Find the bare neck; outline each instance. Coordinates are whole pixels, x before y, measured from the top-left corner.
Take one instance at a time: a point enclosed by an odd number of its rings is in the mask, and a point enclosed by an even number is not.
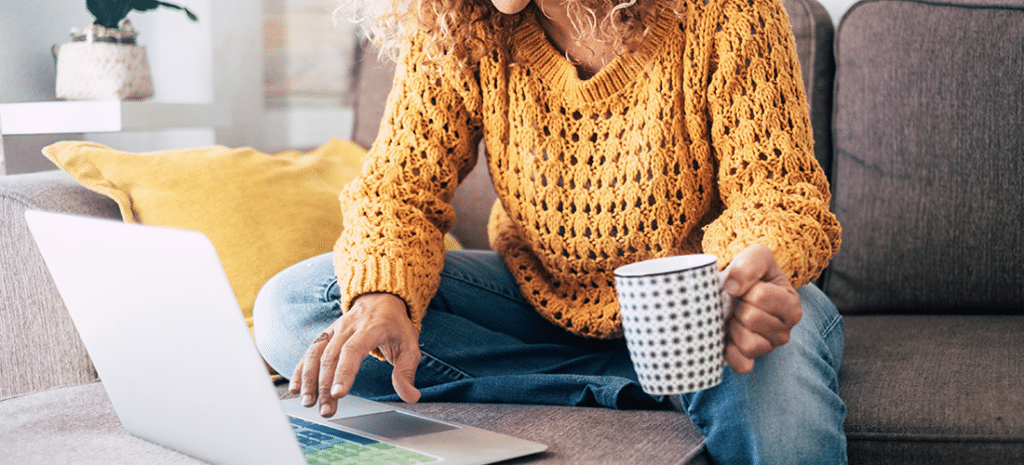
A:
[[[570,21],[564,4],[559,0],[534,0],[542,13],[539,17],[539,23],[544,30],[549,41],[575,65],[580,78],[586,79],[594,75],[615,58],[617,54],[611,45],[602,42],[591,36],[580,38],[578,33]]]

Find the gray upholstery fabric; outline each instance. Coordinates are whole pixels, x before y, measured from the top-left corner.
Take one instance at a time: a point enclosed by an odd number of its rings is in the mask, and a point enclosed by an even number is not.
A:
[[[520,437],[549,445],[549,450],[539,456],[512,461],[507,463],[568,464],[669,464],[700,463],[704,459],[694,456],[704,441],[703,437],[685,414],[671,411],[617,411],[600,408],[491,404],[436,404],[425,403],[401,406],[435,418],[459,422]],[[693,457],[698,462],[689,462]]]
[[[1024,230],[1021,226],[1024,210],[1024,1],[1012,0],[993,3],[976,0],[961,4],[897,0],[859,2],[846,13],[836,35],[834,208],[844,229],[842,249],[832,262],[824,282],[825,291],[843,312],[899,311],[1020,312],[1024,306]]]
[[[910,315],[853,315],[845,317],[846,345],[840,379],[840,394],[849,408],[845,426],[851,463],[1024,463],[1024,389],[1020,386],[1024,375],[1024,316]]]
[[[206,463],[129,435],[122,427],[100,383],[91,383],[86,385],[53,390],[0,402],[0,415],[5,419],[0,424],[0,450],[4,451],[0,462],[27,465],[78,464],[115,465],[119,464],[130,465],[147,463],[193,465]]]
[[[0,385],[0,399],[28,392],[95,380],[94,370],[61,301],[25,224],[23,215],[26,208],[119,218],[119,212],[114,202],[104,196],[88,191],[63,172],[53,171],[44,173],[0,176],[0,297]]]
[[[815,144],[815,156],[819,163],[827,174],[831,172],[832,148],[832,92],[835,66],[833,52],[834,29],[832,20],[826,9],[815,0],[783,0],[782,3],[788,14],[797,46],[798,59],[801,65],[801,75],[806,90]]]
[[[455,404],[401,404],[400,406],[443,420],[456,421],[549,444],[549,452],[509,463],[564,464],[664,464],[703,463],[702,457],[688,463],[693,446],[704,441],[685,415],[674,412],[626,412],[604,409],[506,405]],[[100,383],[92,383],[8,400],[0,404],[0,450],[4,451],[0,462],[25,465],[69,463],[80,464],[197,464],[202,462],[129,435],[121,425]]]
[[[359,44],[360,50],[354,72],[357,78],[353,85],[355,96],[354,107],[355,113],[354,118],[352,140],[359,145],[365,148],[369,148],[377,137],[384,110],[386,100],[392,86],[395,69],[395,65],[386,58],[379,58],[377,49],[364,39]]]

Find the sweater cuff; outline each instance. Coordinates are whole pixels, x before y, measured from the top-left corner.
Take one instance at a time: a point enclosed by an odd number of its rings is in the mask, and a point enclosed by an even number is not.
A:
[[[399,258],[390,256],[368,255],[356,261],[351,260],[351,254],[343,254],[335,250],[334,261],[335,271],[341,293],[339,303],[343,313],[350,309],[355,298],[368,293],[389,293],[397,296],[405,302],[409,316],[418,335],[419,334],[429,298],[430,292],[425,292],[425,288],[430,287],[429,283],[423,283],[423,276],[417,276],[413,269]],[[376,349],[372,355],[383,358]],[[436,290],[436,282],[433,286]]]
[[[759,224],[752,222],[730,231],[725,228],[724,222],[716,222],[706,227],[703,248],[706,253],[717,255],[721,267],[727,266],[738,253],[755,244],[767,246],[772,251],[777,263],[790,279],[791,284],[797,288],[817,278],[824,269],[838,246],[838,241],[831,238],[821,226],[797,215],[788,215],[784,213],[765,214],[765,221]]]

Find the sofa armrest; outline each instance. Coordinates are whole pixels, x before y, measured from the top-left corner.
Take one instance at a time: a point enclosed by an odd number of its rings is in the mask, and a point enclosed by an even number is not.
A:
[[[0,176],[0,297],[0,394],[0,400],[27,393],[97,380],[96,374],[26,225],[24,211],[28,209],[63,212],[105,218],[120,219],[119,209],[111,199],[86,189],[60,170],[39,173]]]

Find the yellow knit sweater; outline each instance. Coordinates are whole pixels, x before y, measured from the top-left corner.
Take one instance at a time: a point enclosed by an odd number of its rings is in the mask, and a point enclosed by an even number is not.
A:
[[[643,53],[620,56],[589,80],[579,80],[575,67],[553,47],[532,15],[514,30],[511,50],[495,50],[483,59],[474,74],[443,67],[438,72],[422,64],[424,56],[414,40],[400,63],[379,136],[369,154],[362,176],[343,191],[342,200],[346,228],[335,249],[335,266],[342,292],[342,309],[358,294],[387,291],[404,298],[417,329],[438,284],[444,253],[442,235],[456,221],[449,202],[459,181],[474,167],[479,140],[485,140],[488,166],[498,194],[489,229],[492,246],[503,258],[525,296],[544,317],[570,331],[589,337],[618,337],[622,332],[611,272],[620,265],[654,257],[701,252],[716,254],[724,267],[734,255],[755,242],[769,246],[795,286],[816,278],[840,245],[840,226],[829,210],[830,195],[824,174],[814,159],[808,111],[788,19],[777,0],[714,0],[691,2],[684,16],[664,11],[649,33]]]

